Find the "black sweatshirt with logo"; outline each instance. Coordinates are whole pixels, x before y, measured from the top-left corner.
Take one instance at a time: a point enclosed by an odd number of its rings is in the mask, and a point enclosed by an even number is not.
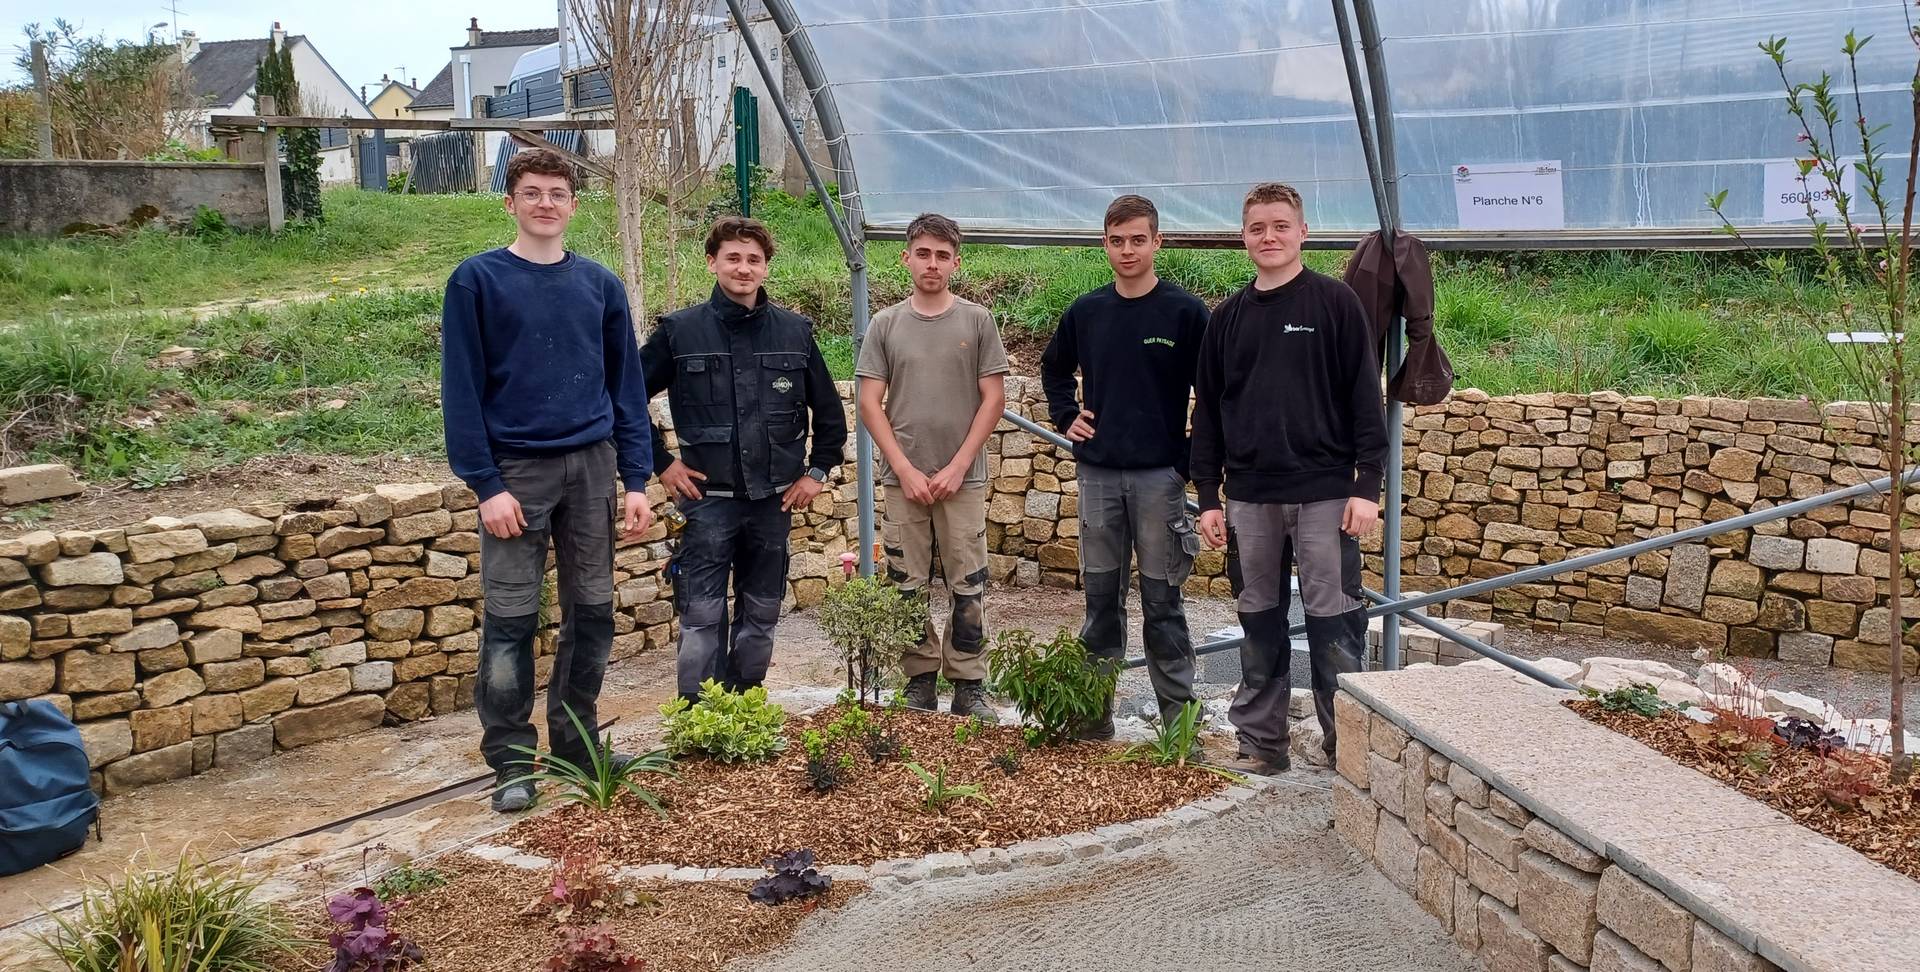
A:
[[[1067,309],[1041,360],[1041,372],[1051,420],[1064,435],[1083,406],[1094,413],[1094,437],[1073,447],[1076,462],[1116,469],[1174,468],[1184,474],[1188,455],[1187,414],[1196,358],[1208,318],[1205,304],[1175,283],[1162,279],[1146,294],[1136,298],[1122,297],[1111,283],[1080,297]],[[1082,375],[1076,394],[1075,370]]]
[[[1379,499],[1387,442],[1379,369],[1361,302],[1346,284],[1304,267],[1294,279],[1268,292],[1250,284],[1215,307],[1201,346],[1196,372],[1191,471],[1202,510],[1218,509],[1223,478],[1227,497],[1243,502],[1298,503],[1354,497]]]

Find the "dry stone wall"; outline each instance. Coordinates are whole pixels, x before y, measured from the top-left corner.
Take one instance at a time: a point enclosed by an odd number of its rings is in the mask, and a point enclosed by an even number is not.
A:
[[[1803,401],[1625,397],[1609,392],[1492,398],[1468,389],[1441,405],[1409,410],[1404,467],[1403,590],[1433,590],[1676,531],[1876,478],[1882,459],[1871,411],[1857,403],[1819,406]],[[1454,604],[1448,613],[1572,633],[1668,643],[1803,663],[1885,671],[1889,666],[1889,521],[1882,498],[1870,497],[1537,583],[1501,590],[1478,604]],[[1365,540],[1368,585],[1380,583],[1380,536]],[[1918,630],[1909,635],[1905,665],[1920,665]],[[1920,498],[1909,498],[1907,512],[1920,512]]]
[[[0,541],[0,701],[44,696],[82,724],[101,787],[112,793],[360,730],[469,706],[482,614],[474,495],[458,483],[386,485],[364,495],[166,517],[97,532],[32,533]],[[1859,481],[1879,461],[1864,408],[1790,402],[1546,394],[1495,399],[1471,390],[1407,415],[1403,587],[1430,590],[1694,525]],[[1507,591],[1446,609],[1456,618],[1681,644],[1809,663],[1885,670],[1888,517],[1863,501]],[[996,586],[1078,585],[1078,495],[1071,455],[1006,423],[989,440],[988,566]],[[812,607],[840,575],[840,554],[858,549],[856,487],[850,457],[836,482],[794,520],[788,607]],[[672,545],[660,519],[644,537],[615,551],[618,652],[670,646],[676,632],[666,569]],[[1203,550],[1186,589],[1192,595],[1229,596],[1222,554]],[[1044,424],[1046,410],[1038,379],[1009,378],[1009,406]],[[1467,656],[1419,631],[1407,657],[1449,665]],[[1369,586],[1379,587],[1379,534],[1365,540]],[[537,671],[544,682],[553,649],[551,626],[540,635]],[[1497,642],[1498,624],[1475,630]]]

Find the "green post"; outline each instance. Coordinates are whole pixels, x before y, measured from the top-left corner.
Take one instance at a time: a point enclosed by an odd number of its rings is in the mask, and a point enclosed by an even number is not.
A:
[[[751,216],[752,169],[757,162],[757,114],[754,108],[755,98],[745,86],[736,86],[733,99],[735,156],[734,161],[736,182],[741,216]]]

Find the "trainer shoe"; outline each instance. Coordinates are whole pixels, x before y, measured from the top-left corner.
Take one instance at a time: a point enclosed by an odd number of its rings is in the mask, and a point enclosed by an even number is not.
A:
[[[533,779],[521,777],[508,782],[499,783],[493,793],[491,799],[491,809],[498,813],[515,813],[523,811],[532,806],[536,798],[536,788]]]

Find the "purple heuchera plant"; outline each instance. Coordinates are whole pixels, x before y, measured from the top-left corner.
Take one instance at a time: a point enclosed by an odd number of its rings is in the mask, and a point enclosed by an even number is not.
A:
[[[755,883],[749,891],[750,900],[775,906],[793,898],[805,898],[824,893],[832,887],[832,879],[814,869],[815,853],[808,849],[798,849],[767,858],[764,865],[773,873]]]
[[[328,942],[336,953],[324,972],[397,972],[424,960],[424,953],[415,943],[391,931],[386,925],[392,909],[370,888],[362,887],[330,899],[327,906],[328,916],[337,927],[329,934]]]

